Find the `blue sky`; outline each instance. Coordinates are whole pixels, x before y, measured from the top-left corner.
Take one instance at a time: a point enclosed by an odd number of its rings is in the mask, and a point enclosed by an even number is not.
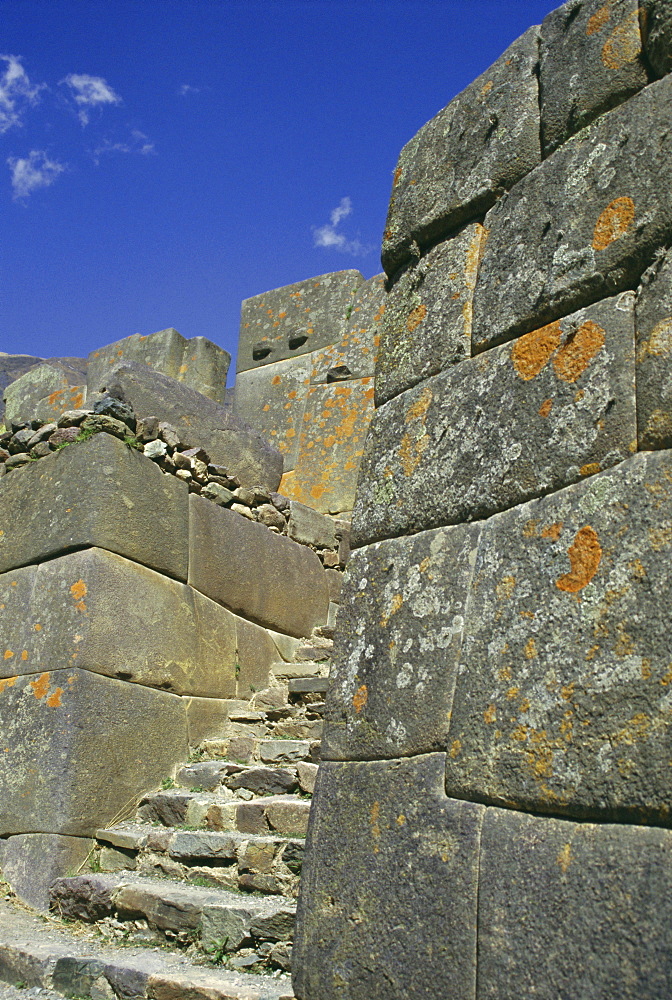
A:
[[[241,299],[328,271],[356,267],[367,277],[380,272],[379,250],[393,172],[400,149],[423,124],[498,57],[508,44],[559,4],[540,0],[88,0],[0,0],[0,209],[4,223],[0,264],[0,352],[79,356],[122,337],[174,326],[186,337],[205,335],[235,355]]]

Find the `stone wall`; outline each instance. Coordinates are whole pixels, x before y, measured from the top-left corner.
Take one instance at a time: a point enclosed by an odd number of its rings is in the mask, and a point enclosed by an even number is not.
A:
[[[382,251],[389,289],[381,323],[375,411],[362,462],[353,518],[354,543],[339,620],[323,750],[310,827],[294,954],[294,986],[300,1000],[587,998],[658,1000],[672,995],[670,748],[672,657],[669,622],[672,527],[672,340],[672,129],[672,6],[662,0],[571,0],[522,37],[403,147],[396,171]]]

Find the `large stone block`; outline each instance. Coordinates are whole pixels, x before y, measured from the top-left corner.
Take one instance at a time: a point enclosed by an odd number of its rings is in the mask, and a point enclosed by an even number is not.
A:
[[[236,670],[236,692],[235,697],[249,699],[253,693],[267,687],[272,666],[277,660],[277,647],[268,630],[242,618],[236,616],[237,655]]]
[[[374,763],[323,763],[318,774],[300,890],[293,954],[295,994],[303,1000],[411,1000],[440,997],[475,1000],[478,854],[483,807],[471,803],[448,800],[443,790],[441,753],[413,759]]]
[[[382,263],[387,274],[391,275],[417,251],[484,213],[504,191],[508,190],[540,162],[538,87],[536,73],[538,58],[539,28],[530,29],[507,49],[500,58],[419,131],[402,150],[396,170],[383,240]]]
[[[641,450],[672,447],[672,254],[668,254],[646,274],[638,292],[635,311],[636,319],[636,378],[637,400],[638,445]]]
[[[584,824],[526,815],[506,810],[488,809],[483,820],[478,919],[478,996],[484,1000],[518,1000],[521,996],[549,1000],[584,997],[614,1000],[659,1000],[672,994],[672,832],[629,826]]]
[[[649,82],[644,64],[639,20],[640,14],[638,0],[570,0],[546,16],[541,26],[540,65],[540,94],[542,146],[546,156],[571,135],[587,125],[598,116],[626,100]]]
[[[451,523],[486,517],[498,511],[562,487],[629,457],[636,448],[634,365],[634,296],[630,292],[590,307],[449,369],[382,405],[374,415],[362,465],[353,522],[356,544]]]
[[[296,636],[308,636],[314,627],[326,623],[329,597],[326,577],[320,561],[312,550],[271,532],[263,525],[250,521],[233,511],[215,505],[193,494],[190,500],[190,552],[189,583],[196,589],[240,615],[266,627]]]
[[[24,564],[41,561],[75,548],[94,546],[105,548],[178,579],[187,579],[188,491],[186,485],[175,477],[163,475],[157,466],[110,435],[101,432],[89,440],[75,444],[15,471],[0,481],[0,573]]]
[[[280,490],[287,496],[323,513],[337,513],[352,510],[360,462],[364,449],[364,443],[373,412],[374,380],[369,378],[328,385],[314,385],[309,389],[300,437],[297,461],[294,469],[283,476]]]
[[[238,373],[236,379],[234,401],[234,415],[257,429],[283,456],[285,473],[295,467],[296,463],[310,377],[310,355],[295,357]]]
[[[445,749],[466,611],[466,604],[480,529],[472,524],[420,533],[411,538],[387,540],[354,552],[348,567],[327,698],[325,734],[321,752],[323,759],[362,759],[403,756]]]
[[[282,475],[282,456],[260,434],[229,411],[195,390],[141,364],[126,362],[112,367],[104,379],[89,382],[89,390],[98,390],[103,387],[129,402],[139,417],[155,416],[174,425],[188,445],[203,447],[208,453],[212,462],[226,466],[231,474],[237,475],[244,486],[261,485],[275,491]]]
[[[346,316],[340,339],[333,344],[311,354],[311,382],[315,384],[368,377],[372,377],[375,373],[376,357],[379,339],[379,327],[386,307],[385,274],[372,277],[360,285],[352,303],[346,310]]]
[[[580,307],[636,285],[640,275],[651,262],[659,248],[668,244],[672,233],[672,132],[668,127],[672,106],[672,79],[668,77],[654,83],[574,136],[498,202],[485,218],[486,238],[474,296],[472,339],[473,351],[480,351],[503,340],[538,327]]]
[[[0,728],[3,751],[0,755],[0,784],[4,791],[0,801],[0,834],[37,833],[59,833],[72,836],[92,836],[96,829],[114,821],[120,813],[130,814],[139,795],[157,785],[187,753],[186,717],[183,698],[101,676],[75,667],[9,678],[0,682]]]
[[[38,365],[10,383],[4,391],[5,419],[8,425],[28,423],[33,419],[38,419],[44,423],[57,419],[64,410],[81,408],[86,398],[86,386],[82,379],[81,373],[64,364],[55,361]]]
[[[672,536],[672,452],[639,454],[620,466],[566,490],[497,516],[483,526],[475,568],[449,732],[446,787],[448,794],[533,810],[620,821],[670,823],[671,771],[672,648],[668,610],[672,596],[669,565]]]
[[[363,280],[359,271],[347,270],[327,274],[279,288],[244,300],[242,304],[237,365],[237,373],[285,359],[312,352],[340,340],[349,309]]]
[[[53,834],[28,833],[7,838],[2,858],[2,875],[20,900],[35,909],[45,912],[49,911],[49,888],[52,882],[58,878],[76,875],[87,859],[95,844],[94,839]]]
[[[407,268],[389,293],[380,328],[380,340],[376,376],[376,406],[384,402],[428,377],[471,356],[471,326],[473,293],[476,281],[483,227],[476,224],[467,227],[458,235],[436,246],[416,264]]]
[[[184,384],[221,404],[224,400],[228,370],[231,358],[228,353],[204,337],[197,337],[187,340],[172,327],[146,336],[135,334],[92,352],[88,355],[89,384],[104,382],[109,370],[122,361],[139,362]]]
[[[41,564],[0,575],[0,620],[0,641],[6,658],[0,665],[0,676],[16,673],[31,673],[68,665],[176,693],[218,698],[235,697],[237,648],[235,616],[194,589],[101,548],[88,548]],[[29,595],[26,586],[32,577]]]
[[[15,380],[42,363],[44,359],[35,356],[25,355],[14,355],[0,352],[0,423],[4,422],[4,390]]]
[[[669,0],[642,0],[642,17],[641,24],[646,54],[650,64],[657,75],[663,76],[672,70],[672,5]]]

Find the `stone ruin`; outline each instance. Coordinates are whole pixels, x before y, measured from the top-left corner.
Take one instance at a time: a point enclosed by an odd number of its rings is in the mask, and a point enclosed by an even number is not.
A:
[[[523,36],[408,142],[399,156],[383,243],[384,275],[365,282],[356,271],[339,272],[257,296],[243,304],[237,380],[231,399],[223,393],[221,354],[169,331],[112,345],[88,360],[85,390],[78,359],[53,360],[12,381],[4,392],[11,429],[0,496],[3,639],[2,869],[17,895],[93,925],[230,957],[223,972],[176,972],[60,943],[58,948],[14,943],[0,921],[0,973],[88,997],[289,997],[288,967],[297,1000],[668,999],[672,994],[672,926],[670,549],[672,538],[672,6],[669,0],[570,0]],[[314,789],[294,930],[292,905],[307,810],[278,787],[309,791]],[[193,888],[195,871],[239,890],[234,900]],[[293,758],[274,746],[289,734],[315,737]],[[183,881],[170,897],[149,876],[160,873]],[[195,770],[212,791],[189,789]],[[184,766],[188,746],[199,747],[200,760]],[[170,774],[178,787],[154,790]]]

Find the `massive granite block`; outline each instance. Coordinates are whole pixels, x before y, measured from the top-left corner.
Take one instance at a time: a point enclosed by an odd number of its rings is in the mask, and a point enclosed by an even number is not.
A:
[[[64,410],[80,408],[83,404],[86,397],[86,385],[81,372],[64,363],[55,362],[39,364],[10,383],[4,391],[5,411],[5,419],[7,425],[29,423],[32,419],[37,419],[44,423],[57,419]]]
[[[466,606],[480,528],[472,524],[419,533],[411,538],[387,540],[352,553],[342,600],[325,716],[326,725],[321,754],[323,759],[366,759],[412,755],[445,748],[466,612]]]
[[[221,698],[236,696],[237,637],[235,616],[190,587],[105,550],[91,547],[36,566],[0,574],[0,621],[0,643],[6,658],[0,665],[0,676],[47,670],[70,665],[120,679],[182,694]],[[32,578],[31,592],[21,607],[16,597],[26,590],[27,578]]]
[[[482,826],[478,923],[478,996],[484,1000],[519,1000],[522,996],[548,1000],[583,997],[616,1000],[659,1000],[672,994],[672,831],[627,826],[582,824],[487,808]]]
[[[119,813],[131,814],[137,797],[160,782],[178,762],[185,759],[187,744],[186,717],[183,698],[105,677],[75,667],[7,678],[0,682],[0,727],[4,748],[0,758],[0,835],[28,832],[87,836],[116,819]]]
[[[446,789],[452,795],[528,809],[620,821],[670,823],[672,760],[670,749],[672,697],[670,659],[669,609],[672,593],[669,565],[672,540],[672,452],[638,454],[621,465],[562,492],[496,516],[483,526],[475,567],[449,733]]]
[[[374,379],[367,378],[329,385],[314,385],[309,388],[295,469],[283,475],[280,492],[323,513],[337,513],[352,510],[360,462],[369,425],[373,412]]]
[[[189,567],[189,583],[197,590],[246,618],[266,627],[295,636],[307,636],[316,625],[326,624],[329,598],[327,580],[319,559],[312,550],[271,532],[263,525],[250,521],[233,511],[215,505],[193,494],[190,498]]]
[[[277,647],[268,630],[245,619],[235,616],[237,648],[237,659],[235,675],[235,698],[249,699],[255,691],[261,690],[267,687],[271,668],[278,658]]]
[[[633,287],[660,247],[668,243],[672,235],[672,130],[668,129],[672,105],[672,80],[668,77],[653,84],[570,139],[503,198],[485,217],[487,235],[474,294],[472,340],[473,351],[479,351],[624,289]]]
[[[638,447],[643,450],[672,447],[672,254],[668,253],[645,274],[636,301],[636,368]]]
[[[357,546],[381,538],[484,517],[539,495],[548,493],[627,458],[636,448],[634,365],[634,297],[631,292],[597,304],[447,370],[384,404],[375,413],[363,457],[353,522]]]
[[[340,339],[343,327],[354,298],[363,280],[359,271],[347,270],[327,274],[279,288],[244,300],[242,304],[237,365],[237,373],[317,350]]]
[[[570,0],[546,16],[541,26],[540,65],[540,94],[542,146],[546,156],[571,135],[587,125],[598,116],[626,100],[649,82],[644,64],[639,20],[640,14],[638,0]]]
[[[4,390],[14,381],[32,369],[43,363],[44,359],[35,356],[25,355],[14,355],[0,352],[0,422],[4,422]]]
[[[657,75],[663,76],[672,70],[672,6],[668,0],[641,0],[642,15],[641,24],[645,50],[650,64]]]
[[[478,855],[483,806],[447,799],[443,791],[442,772],[443,754],[429,756],[381,763],[323,763],[318,774],[301,883],[293,955],[293,985],[297,997],[304,1000],[414,1000],[438,997],[475,1000]]]
[[[359,285],[352,303],[346,310],[346,316],[339,341],[311,354],[311,382],[315,384],[368,377],[372,377],[375,371],[380,323],[386,307],[385,274],[375,276]]]
[[[282,474],[282,456],[260,434],[223,407],[194,390],[142,364],[127,362],[114,366],[100,381],[89,380],[89,390],[98,390],[102,387],[130,403],[138,417],[156,416],[174,425],[186,443],[194,447],[203,447],[208,453],[212,462],[226,466],[230,474],[236,474],[244,486],[261,485],[275,491]]]
[[[29,833],[10,837],[6,841],[2,856],[2,875],[19,899],[34,909],[45,912],[49,910],[49,888],[54,879],[76,875],[87,860],[95,845],[95,841],[89,838],[64,836],[55,834]]]
[[[377,364],[375,397],[377,406],[428,377],[471,356],[471,328],[473,292],[475,287],[483,229],[478,223],[467,227],[455,237],[437,245],[416,264],[407,268],[389,293],[385,313],[380,326],[380,345]]]
[[[310,379],[310,355],[304,355],[238,373],[236,378],[233,411],[236,416],[258,430],[283,456],[285,473],[295,468],[298,455],[300,435]]]
[[[486,211],[504,191],[508,190],[540,162],[538,87],[536,73],[538,54],[539,28],[531,28],[505,51],[500,58],[419,131],[402,150],[396,170],[383,240],[382,261],[385,272],[390,276],[417,251]]]
[[[187,340],[172,327],[149,335],[135,334],[90,353],[88,357],[89,385],[97,384],[104,380],[111,368],[122,361],[139,362],[184,384],[221,404],[224,400],[228,370],[231,358],[228,353],[204,337],[197,337]]]
[[[105,548],[178,579],[186,579],[187,569],[188,491],[186,485],[175,477],[163,475],[156,465],[112,436],[101,432],[87,441],[74,444],[13,472],[0,480],[0,573],[24,564],[41,561],[75,548],[94,546]]]

